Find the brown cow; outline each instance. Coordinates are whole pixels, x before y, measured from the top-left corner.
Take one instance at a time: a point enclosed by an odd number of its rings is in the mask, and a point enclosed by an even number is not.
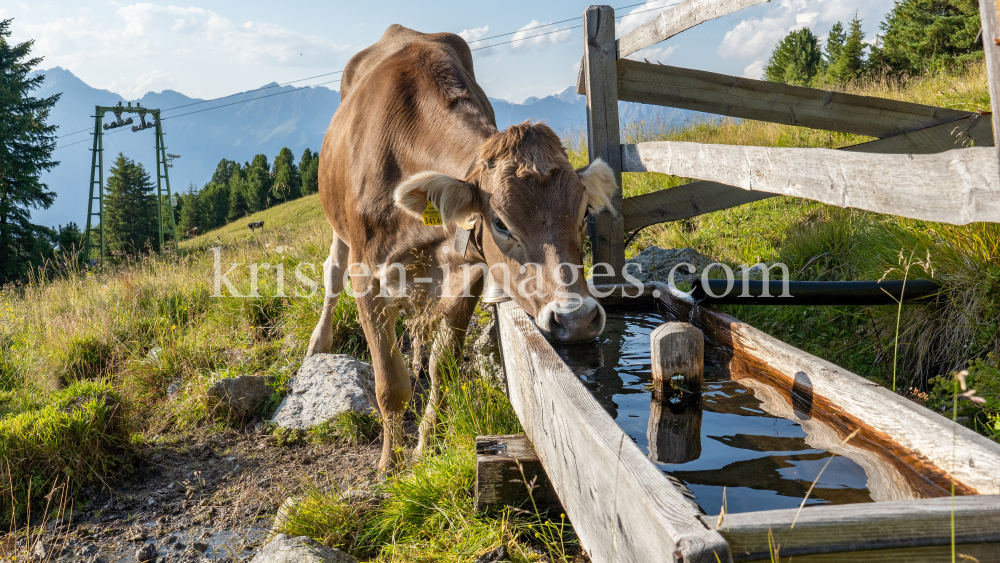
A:
[[[410,371],[396,345],[395,322],[399,312],[417,316],[433,310],[437,321],[429,368],[431,387],[416,454],[426,448],[439,400],[439,362],[447,352],[460,359],[465,332],[483,286],[483,270],[467,265],[485,261],[493,275],[507,267],[514,301],[536,319],[537,326],[551,339],[571,341],[592,339],[603,330],[605,315],[579,271],[583,256],[583,232],[587,214],[603,210],[616,188],[611,168],[599,161],[574,171],[557,135],[546,125],[524,123],[498,133],[491,104],[475,80],[471,52],[462,37],[449,33],[424,34],[393,24],[376,44],[356,54],[343,71],[342,101],[329,126],[320,152],[319,187],[323,209],[335,235],[328,260],[324,263],[325,302],[306,355],[331,351],[333,311],[349,274],[375,370],[377,400],[383,416],[384,440],[379,469],[389,469],[401,461],[403,410],[411,398]],[[454,250],[456,230],[472,222],[472,239],[464,256]],[[441,212],[443,226],[426,226],[420,218],[430,200]],[[406,286],[399,283],[402,272],[393,263],[405,267]]]

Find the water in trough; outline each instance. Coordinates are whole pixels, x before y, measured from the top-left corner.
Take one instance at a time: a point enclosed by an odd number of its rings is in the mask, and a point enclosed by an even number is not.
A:
[[[854,503],[912,496],[906,491],[886,490],[885,482],[896,480],[873,477],[880,491],[869,491],[870,477],[862,463],[874,473],[882,472],[869,456],[836,455],[815,445],[823,442],[824,427],[817,421],[792,420],[779,414],[795,416],[782,410],[780,401],[768,400],[768,387],[748,382],[752,389],[726,377],[708,349],[705,367],[705,384],[700,401],[656,402],[651,394],[650,333],[665,320],[657,314],[621,312],[609,314],[605,331],[595,344],[557,345],[555,349],[603,407],[660,469],[682,482],[695,495],[696,501],[707,514],[718,514],[724,502],[731,513],[798,507],[825,464],[829,463],[810,494],[806,505]],[[824,443],[837,444],[837,439],[830,430]],[[810,443],[804,423],[809,425]]]

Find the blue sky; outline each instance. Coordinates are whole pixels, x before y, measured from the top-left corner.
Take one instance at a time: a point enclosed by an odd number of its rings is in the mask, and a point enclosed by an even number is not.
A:
[[[550,31],[555,33],[474,52],[478,80],[489,96],[519,102],[530,96],[543,97],[573,85],[582,51],[582,30],[576,27],[589,1],[568,0],[543,2],[522,0],[491,2],[460,1],[274,2],[212,0],[131,3],[101,0],[6,0],[0,8],[0,18],[14,18],[13,40],[36,39],[34,54],[45,58],[40,68],[65,67],[92,86],[105,88],[132,100],[149,91],[175,90],[194,97],[215,97],[246,90],[274,81],[281,83],[340,70],[352,54],[376,41],[388,25],[396,22],[421,31],[451,31],[472,40],[573,18],[573,21],[471,45],[475,47]],[[807,26],[823,38],[836,21],[849,21],[856,13],[863,18],[868,39],[873,39],[893,0],[774,0],[709,22],[632,56],[674,65],[758,78],[774,44],[790,30]],[[658,0],[616,11],[617,15],[631,14],[619,22],[619,34],[654,18],[661,8],[678,0]],[[296,83],[310,86],[334,80],[334,75]],[[639,0],[622,0],[613,7],[634,4]],[[336,82],[325,86],[339,89]]]

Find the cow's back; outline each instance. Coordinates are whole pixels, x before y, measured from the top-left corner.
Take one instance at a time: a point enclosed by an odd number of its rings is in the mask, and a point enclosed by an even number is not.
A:
[[[404,176],[427,170],[435,170],[460,177],[466,173],[484,139],[496,132],[494,113],[487,97],[475,80],[470,49],[461,37],[448,33],[425,34],[393,24],[377,43],[355,55],[345,68],[341,85],[342,100],[327,132],[321,153],[319,186],[325,214],[341,238],[370,247],[364,254],[385,255],[413,221],[403,216],[393,203],[392,190]]]

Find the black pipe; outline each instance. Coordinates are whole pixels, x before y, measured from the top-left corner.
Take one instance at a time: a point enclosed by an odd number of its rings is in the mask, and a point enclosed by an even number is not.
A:
[[[707,289],[703,284],[703,280],[697,279],[693,284],[692,298],[697,302],[711,305],[724,304],[781,305],[893,305],[902,295],[905,302],[928,302],[934,300],[941,288],[936,281],[924,279],[906,280],[904,297],[903,293],[904,281],[847,281],[835,282],[813,281],[787,281],[787,295],[782,280],[769,280],[767,292],[771,297],[762,297],[764,286],[763,280],[736,280],[727,292],[728,279],[709,279]],[[745,283],[749,291],[743,292]],[[750,296],[741,297],[746,293]]]

